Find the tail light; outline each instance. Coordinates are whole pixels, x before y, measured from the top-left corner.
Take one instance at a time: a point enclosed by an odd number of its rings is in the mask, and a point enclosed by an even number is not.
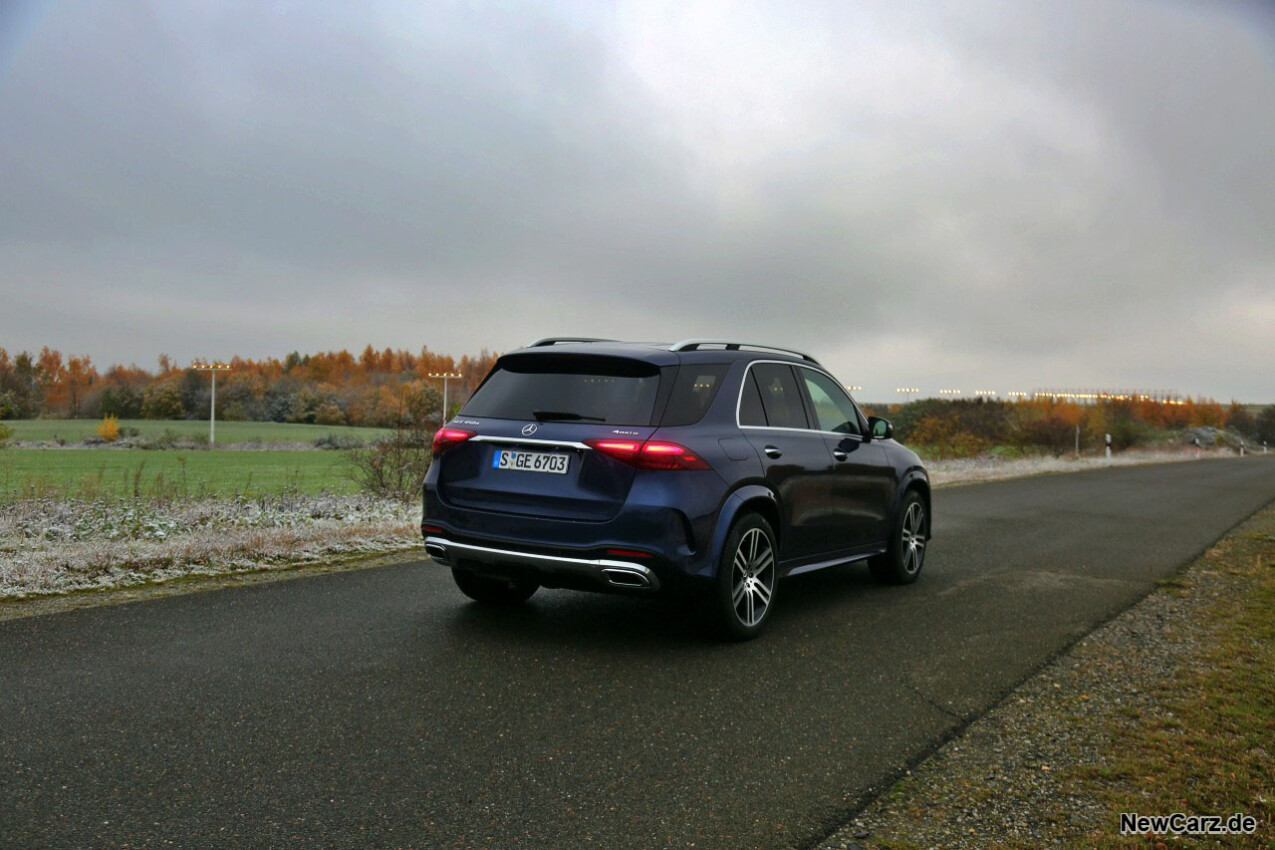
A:
[[[596,439],[584,442],[600,453],[636,467],[644,469],[673,470],[707,470],[711,468],[707,462],[685,447],[672,442],[656,441],[641,442],[624,440]]]
[[[432,446],[433,454],[437,455],[461,444],[473,437],[476,433],[460,429],[448,428],[442,428],[434,434]]]

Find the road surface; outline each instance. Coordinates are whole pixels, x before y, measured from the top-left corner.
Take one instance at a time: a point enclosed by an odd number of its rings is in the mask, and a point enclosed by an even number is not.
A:
[[[856,805],[1075,640],[1129,605],[1247,516],[1275,498],[1275,459],[1249,458],[1092,471],[938,490],[935,537],[921,581],[903,589],[875,586],[860,565],[804,576],[781,585],[773,621],[763,638],[741,646],[713,642],[680,609],[650,601],[542,590],[523,611],[490,611],[465,601],[443,570],[426,561],[0,622],[0,846],[261,846],[796,847],[812,845],[845,820]]]

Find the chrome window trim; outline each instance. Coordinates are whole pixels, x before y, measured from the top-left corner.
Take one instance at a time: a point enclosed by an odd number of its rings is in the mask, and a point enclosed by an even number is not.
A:
[[[787,361],[759,359],[747,362],[737,395],[736,410],[736,427],[742,430],[765,430],[812,433],[842,437],[858,437],[866,442],[874,439],[866,428],[867,418],[851,394],[846,393],[860,418],[860,424],[865,430],[860,434],[826,431],[814,428],[794,428],[771,426],[742,425],[740,419],[743,392],[748,378],[748,374],[754,365],[765,364],[780,364],[814,371],[824,375],[840,387],[838,379],[825,369]]]
[[[823,436],[829,436],[841,438],[863,438],[864,434],[853,434],[842,432],[826,431],[810,428],[798,429],[773,426],[739,426],[741,430],[762,431],[776,431],[818,435]]]

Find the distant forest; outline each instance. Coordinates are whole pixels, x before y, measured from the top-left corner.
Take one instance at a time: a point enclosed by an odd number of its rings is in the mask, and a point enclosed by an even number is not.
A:
[[[418,354],[387,348],[379,352],[370,345],[358,356],[344,350],[257,360],[235,357],[228,361],[231,370],[217,373],[216,412],[218,420],[261,421],[388,427],[408,422],[438,422],[442,404],[442,380],[428,377],[432,373],[459,373],[448,384],[448,405],[454,411],[469,396],[499,356],[484,350],[477,357],[463,356],[458,360],[423,348]],[[24,351],[12,356],[0,347],[0,420],[35,418],[100,418],[111,414],[119,419],[196,419],[209,417],[211,376],[161,354],[156,371],[116,365],[100,371],[87,356],[65,356],[45,346],[37,356]]]

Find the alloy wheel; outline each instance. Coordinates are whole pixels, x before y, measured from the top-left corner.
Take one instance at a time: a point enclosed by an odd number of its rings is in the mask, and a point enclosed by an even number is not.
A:
[[[914,501],[908,506],[901,529],[902,559],[902,564],[904,572],[910,575],[919,571],[923,563],[926,545],[924,508],[919,501]]]
[[[741,624],[749,628],[758,625],[765,616],[772,597],[775,579],[775,562],[773,548],[767,535],[760,528],[751,528],[740,539],[733,561],[732,599],[736,616]]]

